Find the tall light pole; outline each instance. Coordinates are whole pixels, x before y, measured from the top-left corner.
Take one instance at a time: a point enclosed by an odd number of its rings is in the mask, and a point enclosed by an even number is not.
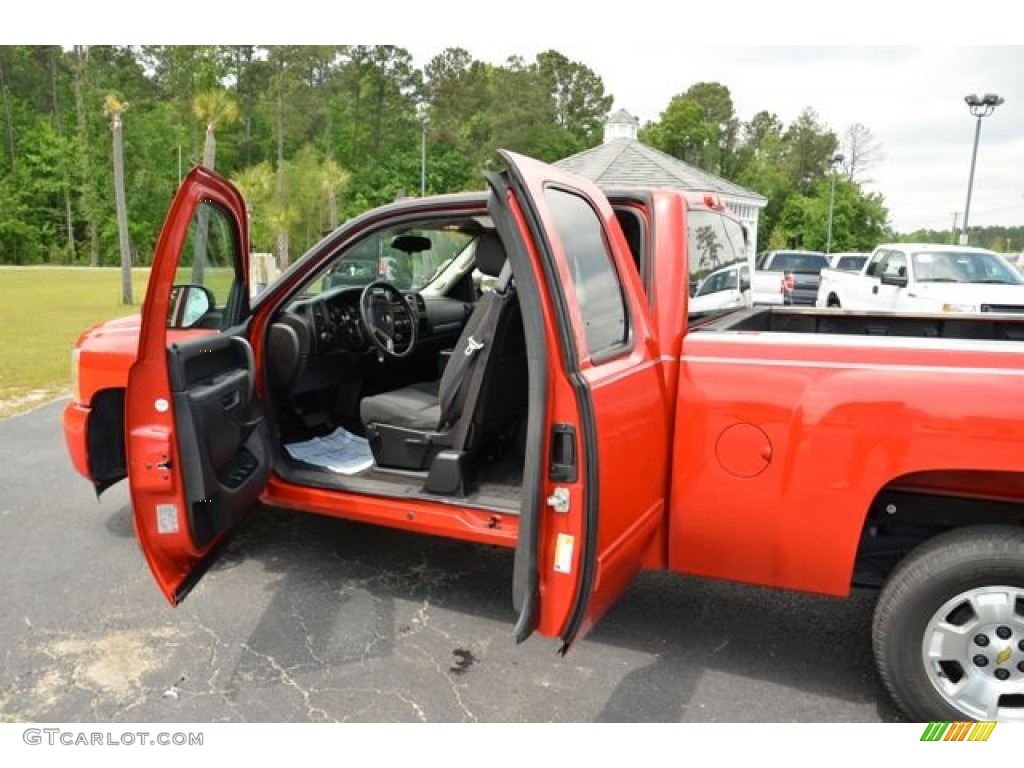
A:
[[[831,165],[832,175],[830,200],[828,214],[826,254],[830,253],[832,238],[833,215],[836,180],[836,168],[842,166],[845,160],[844,155],[840,154],[835,154],[831,160]]]
[[[421,143],[421,180],[420,189],[421,197],[426,197],[426,169],[427,147],[427,129],[430,121],[426,102],[420,102],[417,106],[417,114],[422,126]]]
[[[976,125],[965,207],[960,238],[960,245],[968,245],[968,224],[973,183],[982,118],[991,114],[996,107],[1004,103],[1004,99],[996,94],[988,93],[981,97],[975,94],[969,94],[964,99],[968,106],[972,116],[976,117]]]

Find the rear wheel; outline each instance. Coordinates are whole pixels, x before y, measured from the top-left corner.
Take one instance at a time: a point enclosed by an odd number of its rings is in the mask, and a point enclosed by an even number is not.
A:
[[[988,526],[955,530],[933,538],[907,557],[890,576],[876,606],[873,631],[875,656],[881,678],[897,704],[915,721],[990,720],[1024,722],[1024,528]]]

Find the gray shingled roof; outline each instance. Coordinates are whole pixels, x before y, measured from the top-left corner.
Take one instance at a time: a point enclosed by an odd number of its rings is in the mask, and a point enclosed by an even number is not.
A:
[[[744,199],[762,208],[768,201],[764,196],[702,170],[634,139],[613,140],[558,161],[554,165],[591,180],[603,187],[668,187],[700,192],[708,192]]]

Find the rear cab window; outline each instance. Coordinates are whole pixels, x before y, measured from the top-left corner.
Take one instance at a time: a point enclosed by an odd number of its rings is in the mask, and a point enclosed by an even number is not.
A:
[[[687,242],[689,257],[689,287],[694,295],[708,295],[719,291],[737,288],[738,278],[749,283],[749,269],[747,265],[746,244],[742,224],[719,211],[700,208],[690,208],[687,217]],[[725,270],[732,265],[742,265],[745,271],[739,273],[735,270]]]

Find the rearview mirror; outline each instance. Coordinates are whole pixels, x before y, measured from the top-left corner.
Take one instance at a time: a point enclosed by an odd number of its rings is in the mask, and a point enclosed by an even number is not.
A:
[[[215,306],[213,294],[206,287],[195,284],[173,285],[171,291],[167,327],[181,329],[193,327]]]
[[[432,246],[431,240],[425,236],[417,235],[404,234],[395,237],[391,243],[391,248],[408,254],[417,253],[430,250]]]

